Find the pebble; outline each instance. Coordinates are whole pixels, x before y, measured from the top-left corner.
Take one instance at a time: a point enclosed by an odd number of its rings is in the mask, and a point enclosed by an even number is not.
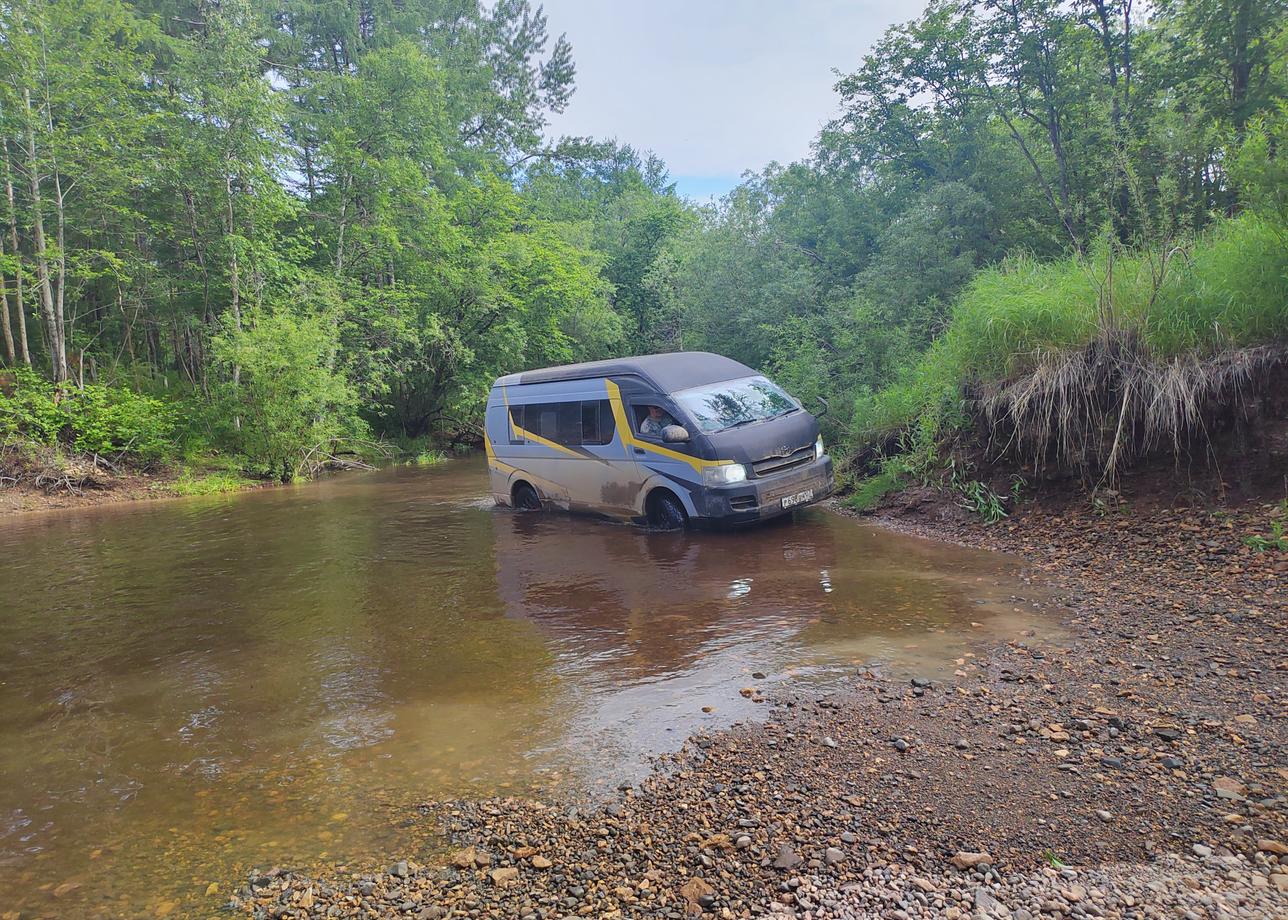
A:
[[[794,868],[803,862],[803,858],[788,844],[782,844],[779,849],[778,855],[773,864],[775,868],[782,869],[789,869]]]
[[[513,883],[518,880],[519,870],[514,867],[502,867],[491,870],[489,874],[493,884],[502,887]]]

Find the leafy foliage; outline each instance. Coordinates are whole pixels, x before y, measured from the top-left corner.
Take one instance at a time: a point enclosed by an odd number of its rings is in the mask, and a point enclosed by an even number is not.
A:
[[[243,374],[238,386],[224,385],[221,396],[235,425],[227,436],[252,463],[286,481],[294,478],[310,451],[327,449],[338,439],[362,437],[368,432],[357,417],[357,394],[345,377],[334,368],[339,339],[333,319],[324,314],[299,316],[285,311],[252,315],[250,324],[241,330],[226,330],[211,341],[216,361],[223,367],[239,366]]]
[[[14,370],[13,392],[8,396],[0,389],[0,440],[23,439],[46,445],[58,445],[107,458],[127,454],[141,461],[163,460],[173,453],[175,422],[172,407],[162,401],[121,388],[89,384],[80,389],[59,388],[25,368]]]
[[[1279,504],[1268,523],[1269,529],[1268,537],[1258,534],[1250,535],[1244,538],[1244,544],[1259,552],[1275,551],[1288,552],[1288,499]]]
[[[937,444],[968,422],[967,392],[1059,364],[1094,342],[1125,334],[1157,362],[1281,339],[1287,325],[1288,151],[1288,0],[1166,0],[1160,3],[934,0],[914,20],[894,26],[837,85],[840,107],[805,160],[752,173],[720,203],[700,208],[680,198],[657,157],[614,142],[545,136],[549,117],[569,104],[575,73],[571,48],[529,0],[321,4],[308,0],[15,0],[0,6],[0,269],[4,365],[44,367],[61,395],[28,375],[4,399],[0,435],[149,458],[198,449],[240,453],[245,469],[289,478],[347,437],[450,443],[474,437],[488,383],[506,371],[613,355],[690,347],[722,352],[775,375],[806,402],[829,401],[824,431],[844,470],[879,467],[883,483],[925,478]]]

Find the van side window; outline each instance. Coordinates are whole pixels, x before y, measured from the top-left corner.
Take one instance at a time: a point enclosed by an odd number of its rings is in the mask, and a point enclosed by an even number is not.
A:
[[[635,404],[633,410],[636,430],[640,435],[660,439],[662,427],[678,424],[673,416],[664,408],[655,404]],[[660,409],[660,415],[656,418],[651,418],[650,409],[655,408]]]
[[[527,431],[544,439],[566,446],[579,446],[582,442],[581,402],[555,403],[531,404],[525,407],[525,417],[528,424],[524,426]]]
[[[510,407],[510,416],[513,427],[510,444],[525,444],[523,432],[566,446],[603,445],[611,443],[615,434],[615,422],[608,400],[515,405]]]
[[[582,445],[605,445],[611,443],[615,434],[615,421],[613,417],[610,403],[606,400],[581,402],[582,418]]]
[[[525,406],[521,405],[513,405],[509,407],[510,425],[510,444],[521,444],[525,443],[523,431],[525,427]]]

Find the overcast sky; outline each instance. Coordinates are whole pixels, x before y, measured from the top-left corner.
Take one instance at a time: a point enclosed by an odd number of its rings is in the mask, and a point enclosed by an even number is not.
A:
[[[820,127],[837,112],[834,69],[849,73],[889,25],[916,17],[924,3],[884,0],[539,0],[546,10],[550,35],[568,34],[577,71],[576,91],[566,112],[554,118],[548,133],[610,138],[658,153],[667,163],[682,193],[703,199],[730,190],[745,169],[758,170],[773,160],[784,164],[806,156]]]

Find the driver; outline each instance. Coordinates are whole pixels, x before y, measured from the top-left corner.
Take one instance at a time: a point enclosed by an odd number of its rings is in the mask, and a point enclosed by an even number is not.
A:
[[[661,438],[664,427],[677,424],[674,418],[660,406],[650,405],[648,409],[648,414],[640,424],[640,433]]]

